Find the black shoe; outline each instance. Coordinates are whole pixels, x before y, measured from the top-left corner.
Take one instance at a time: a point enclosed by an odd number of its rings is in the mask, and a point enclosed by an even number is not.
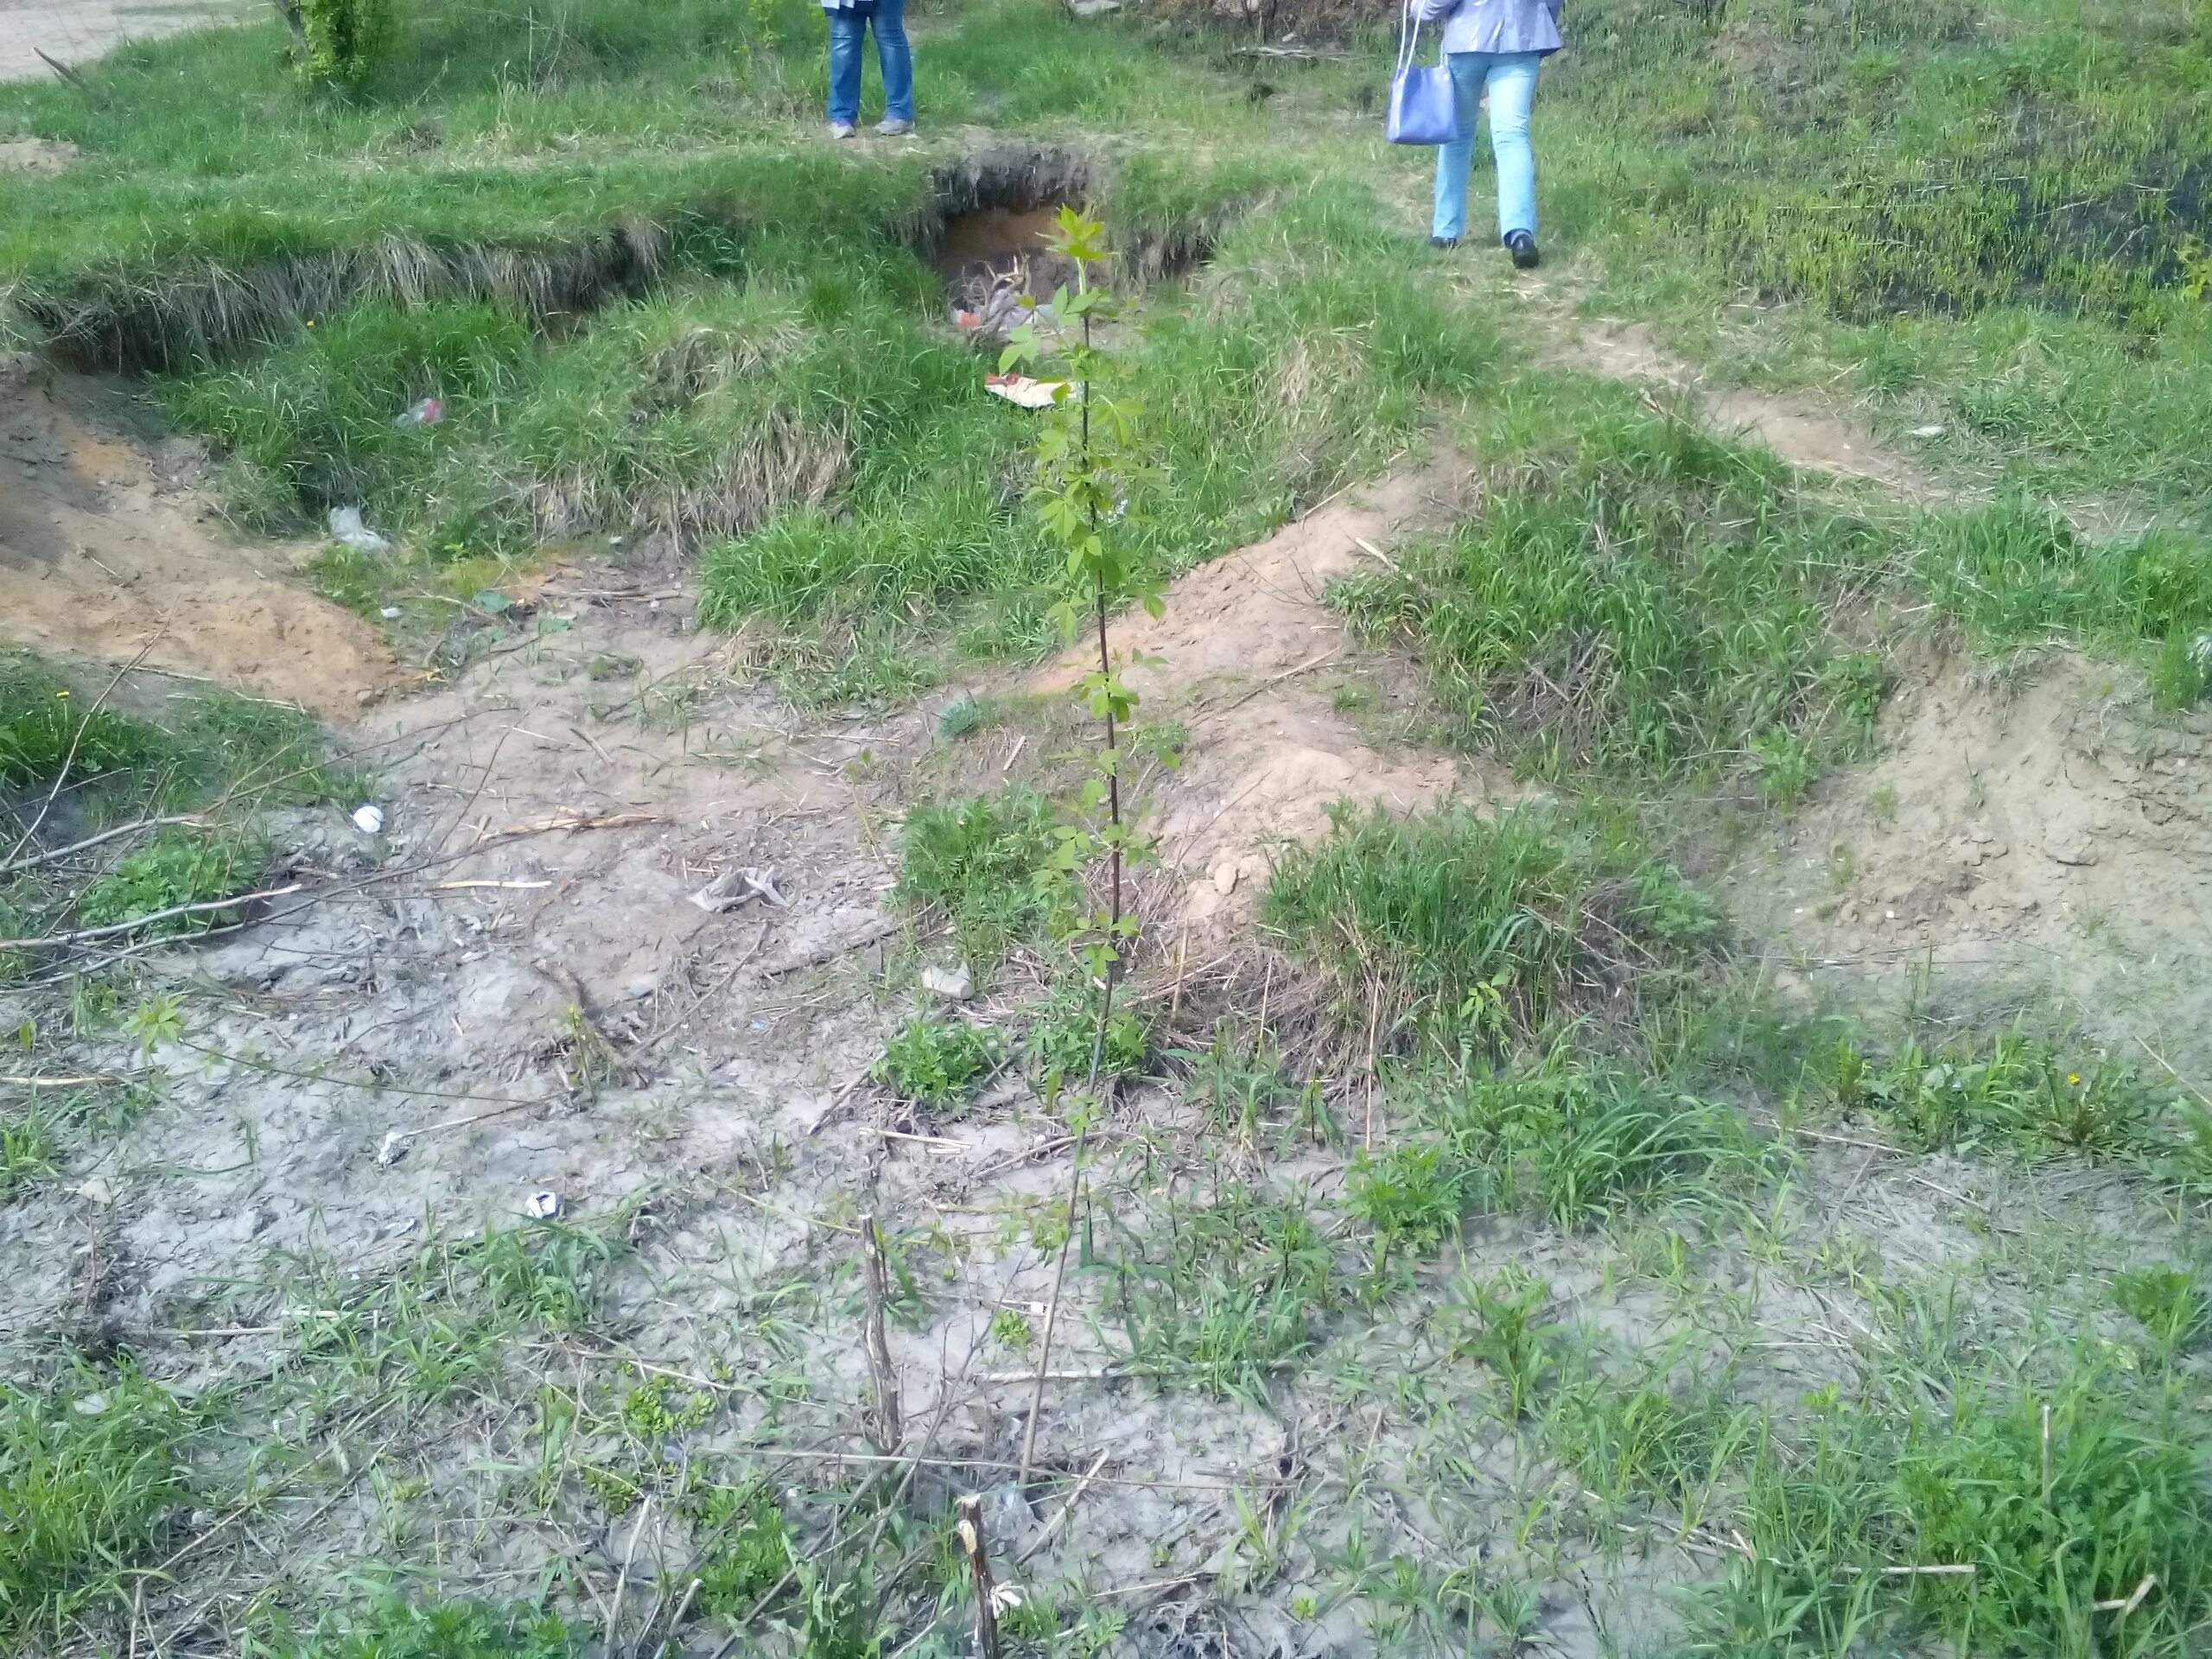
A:
[[[1537,267],[1540,262],[1539,250],[1532,234],[1526,231],[1514,231],[1503,239],[1516,270],[1529,270]]]
[[[1433,248],[1442,250],[1456,249],[1459,245],[1459,238],[1431,236],[1430,245]]]

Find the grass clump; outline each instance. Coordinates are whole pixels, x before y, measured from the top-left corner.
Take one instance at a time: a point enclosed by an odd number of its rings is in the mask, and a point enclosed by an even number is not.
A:
[[[1711,1600],[1712,1641],[1730,1652],[1777,1654],[1830,1650],[1852,1635],[1907,1642],[1938,1634],[1963,1651],[2013,1654],[2115,1650],[2136,1653],[2183,1651],[2212,1612],[2212,1499],[2197,1433],[2165,1402],[2142,1400],[2113,1379],[2078,1372],[2051,1395],[1992,1395],[1970,1385],[1949,1408],[1838,1403],[1831,1392],[1799,1438],[1764,1440],[1745,1469],[1742,1528],[1756,1559],[1735,1563]],[[1882,1568],[1899,1564],[1973,1566],[1973,1573],[1885,1578]],[[2149,1576],[2154,1586],[2122,1621],[2113,1615]]]
[[[1057,889],[1053,860],[1059,843],[1052,804],[1039,793],[1017,785],[959,802],[918,808],[910,814],[901,833],[901,868],[893,899],[912,912],[939,913],[951,922],[963,956],[977,969],[997,961],[1013,944],[1033,942],[1042,934],[1053,911]]]
[[[964,1109],[977,1086],[1000,1063],[1000,1046],[993,1033],[964,1021],[918,1018],[909,1021],[893,1036],[869,1075],[903,1098],[945,1112]]]
[[[1885,1063],[1875,1064],[1847,1040],[1838,1044],[1834,1093],[1840,1106],[1871,1116],[1915,1151],[2015,1149],[2036,1154],[2065,1151],[2111,1159],[2151,1149],[2151,1130],[2158,1117],[2157,1101],[2131,1065],[2101,1058],[2064,1061],[2052,1046],[2015,1027],[1984,1042],[1967,1036],[1930,1050],[1913,1039],[1895,1051]]]
[[[1322,1317],[1342,1300],[1333,1249],[1301,1205],[1236,1185],[1223,1188],[1207,1203],[1177,1208],[1173,1224],[1130,1238],[1112,1268],[1115,1281],[1108,1302],[1128,1341],[1131,1363],[1164,1382],[1263,1404],[1273,1385],[1319,1345]]]
[[[1500,468],[1491,504],[1450,537],[1408,550],[1395,573],[1359,576],[1332,590],[1350,619],[1371,636],[1407,635],[1439,693],[1471,734],[1547,779],[1593,767],[1644,774],[1758,772],[1784,805],[1810,780],[1799,757],[1866,742],[1883,683],[1878,661],[1840,639],[1827,608],[1846,578],[1878,564],[1888,543],[1872,526],[1801,503],[1778,462],[1709,440],[1679,419],[1621,410],[1610,396],[1562,458],[1542,451]]]
[[[1922,563],[1923,575],[1943,605],[1984,641],[2001,648],[2034,643],[2057,634],[2075,636],[2096,645],[2149,657],[2154,697],[2164,708],[2191,707],[2212,690],[2212,569],[2201,543],[2171,532],[2152,531],[2132,542],[2094,543],[2085,541],[2062,515],[2031,500],[2013,499],[1942,524]]]
[[[0,1635],[12,1642],[61,1641],[82,1613],[96,1605],[127,1604],[132,1570],[153,1567],[190,1495],[186,1452],[196,1424],[192,1413],[170,1395],[129,1367],[104,1374],[78,1364],[48,1386],[0,1381]]]
[[[1577,1063],[1561,1046],[1534,1067],[1429,1077],[1415,1108],[1463,1207],[1535,1212],[1563,1231],[1596,1225],[1625,1209],[1649,1205],[1732,1173],[1747,1181],[1758,1179],[1757,1151],[1741,1116],[1726,1106],[1667,1091],[1617,1069]]]
[[[252,889],[267,867],[269,852],[264,843],[237,836],[206,834],[175,827],[161,831],[148,846],[127,856],[88,889],[79,906],[79,919],[86,927],[124,924],[177,907],[221,899]],[[191,932],[236,919],[235,911],[217,911],[171,918],[156,925],[164,933]]]
[[[1276,867],[1261,913],[1264,924],[1338,982],[1348,1018],[1376,1020],[1376,1039],[1387,1046],[1408,1030],[1494,1037],[1508,1030],[1533,1031],[1578,1008],[1613,1005],[1616,991],[1648,998],[1656,983],[1691,965],[1718,931],[1713,907],[1670,867],[1647,858],[1599,824],[1541,806],[1509,807],[1487,818],[1461,805],[1395,821],[1378,809],[1364,817],[1347,804],[1333,809],[1331,835],[1315,846],[1288,849]]]
[[[582,1649],[583,1637],[556,1615],[524,1605],[496,1605],[477,1602],[412,1603],[386,1596],[353,1613],[327,1618],[315,1632],[278,1647],[284,1659],[570,1659]]]

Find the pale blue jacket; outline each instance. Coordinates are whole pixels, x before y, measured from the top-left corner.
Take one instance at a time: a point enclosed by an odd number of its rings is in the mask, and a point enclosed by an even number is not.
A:
[[[1529,54],[1548,54],[1560,49],[1562,42],[1558,23],[1562,0],[1416,0],[1417,15],[1422,23],[1445,22],[1441,49],[1446,53]]]

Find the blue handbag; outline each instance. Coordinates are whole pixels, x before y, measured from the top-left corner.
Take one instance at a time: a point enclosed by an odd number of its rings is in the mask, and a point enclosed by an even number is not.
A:
[[[1448,67],[1415,67],[1413,60],[1416,52],[1420,26],[1414,0],[1403,0],[1400,52],[1391,84],[1385,135],[1392,144],[1441,145],[1457,142],[1460,137],[1457,92]]]

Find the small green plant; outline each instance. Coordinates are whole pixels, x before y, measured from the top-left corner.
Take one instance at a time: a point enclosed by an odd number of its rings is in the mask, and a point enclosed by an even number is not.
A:
[[[2212,1303],[2195,1274],[2165,1267],[2147,1267],[2120,1274],[2113,1281],[2114,1304],[2142,1325],[2162,1357],[2171,1359],[2190,1349],[2212,1325]]]
[[[1817,760],[1802,740],[1784,729],[1777,728],[1756,737],[1751,744],[1751,768],[1763,794],[1770,803],[1786,811],[1801,801],[1818,774]]]
[[[894,899],[911,912],[937,911],[950,919],[964,957],[977,969],[997,961],[1011,944],[1039,938],[1054,907],[1052,868],[1058,843],[1052,808],[1045,797],[1016,786],[959,802],[918,808],[910,814],[901,833],[901,868]]]
[[[1097,994],[1065,984],[1054,990],[1033,1024],[1027,1042],[1028,1057],[1042,1087],[1049,1090],[1064,1083],[1087,1087],[1095,1057],[1100,1078],[1122,1079],[1141,1074],[1151,1051],[1151,1032],[1141,1015],[1126,1008],[1116,1012],[1100,1026]]]
[[[945,707],[938,718],[939,738],[948,742],[954,742],[983,728],[990,721],[991,710],[985,701],[971,696],[963,696]]]
[[[709,1616],[726,1620],[742,1619],[784,1577],[795,1560],[785,1519],[771,1490],[758,1481],[736,1487],[709,1486],[692,1515],[699,1560],[700,1608]]]
[[[1378,1155],[1363,1151],[1357,1154],[1347,1179],[1346,1205],[1351,1212],[1373,1230],[1376,1236],[1376,1265],[1378,1274],[1395,1249],[1424,1256],[1441,1245],[1459,1227],[1465,1199],[1457,1169],[1447,1163],[1443,1149],[1433,1145],[1402,1145]]]
[[[292,20],[302,50],[300,69],[309,83],[349,88],[362,82],[390,50],[397,35],[396,0],[285,0],[287,16]]]
[[[19,1111],[0,1114],[0,1203],[5,1203],[19,1193],[59,1174],[57,1139],[52,1120],[34,1093]]]
[[[81,1614],[94,1605],[127,1605],[130,1569],[153,1566],[190,1495],[183,1453],[196,1424],[191,1410],[130,1367],[103,1373],[77,1363],[44,1388],[0,1381],[0,1644],[60,1643]]]
[[[994,1312],[989,1328],[990,1339],[997,1347],[1012,1353],[1027,1354],[1033,1345],[1035,1333],[1029,1317],[1018,1309],[1003,1307]]]
[[[1558,1373],[1560,1363],[1559,1334],[1541,1319],[1552,1297],[1549,1285],[1510,1267],[1488,1281],[1461,1279],[1454,1300],[1464,1327],[1449,1346],[1452,1357],[1472,1358],[1490,1367],[1507,1390],[1500,1415],[1509,1424],[1530,1414],[1539,1393]]]
[[[869,1075],[901,1096],[942,1110],[963,1106],[976,1084],[999,1064],[1001,1046],[994,1033],[961,1020],[918,1018],[909,1021],[893,1035]]]
[[[149,846],[128,856],[87,891],[79,906],[79,919],[87,928],[130,922],[181,907],[224,899],[251,888],[267,864],[266,846],[236,836],[209,836],[175,827],[162,832]],[[170,918],[156,925],[164,932],[188,932],[236,919],[234,912],[219,910]]]

